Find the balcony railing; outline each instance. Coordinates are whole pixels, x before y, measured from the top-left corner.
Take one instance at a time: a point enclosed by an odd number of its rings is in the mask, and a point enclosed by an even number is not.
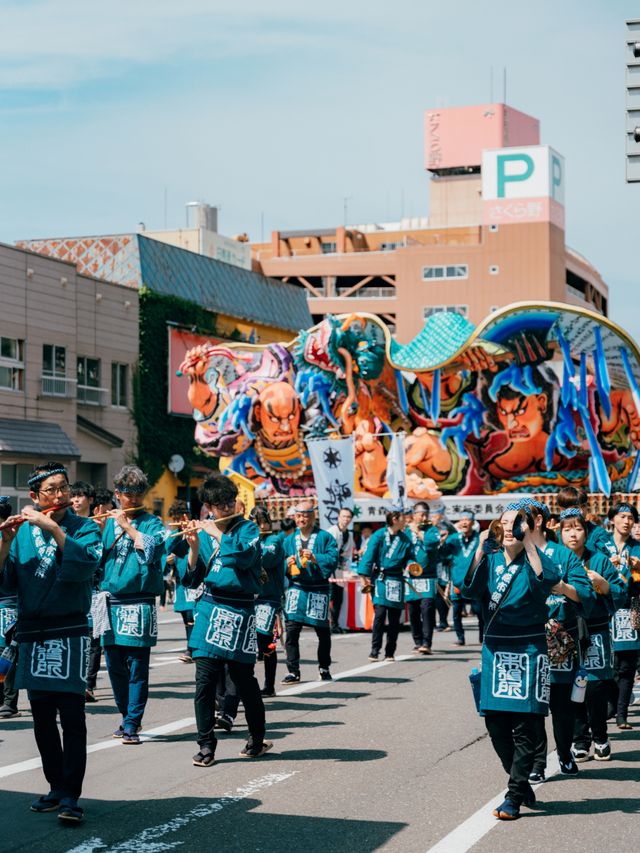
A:
[[[374,287],[376,286],[358,290],[352,293],[348,296],[344,296],[339,290],[333,295],[327,294],[326,290],[322,288],[315,288],[320,292],[318,296],[310,292],[307,294],[310,299],[316,298],[339,299],[391,299],[396,298],[396,288],[392,287]]]
[[[65,377],[57,376],[43,376],[41,377],[42,387],[42,396],[51,396],[67,398],[72,398],[74,395],[74,390],[77,380]]]
[[[78,403],[87,405],[100,406],[106,405],[107,395],[109,389],[77,384],[77,399]]]

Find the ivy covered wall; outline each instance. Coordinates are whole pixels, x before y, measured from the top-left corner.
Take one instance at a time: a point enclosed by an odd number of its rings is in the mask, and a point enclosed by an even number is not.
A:
[[[173,454],[180,454],[185,460],[185,467],[178,476],[183,483],[189,483],[193,466],[199,459],[194,438],[195,422],[190,418],[167,414],[168,384],[168,345],[167,322],[194,328],[197,332],[218,337],[215,314],[193,303],[175,296],[160,295],[144,287],[139,292],[139,362],[133,378],[133,416],[138,432],[137,464],[145,471],[152,486],[158,481]],[[212,468],[216,465],[213,459],[207,458],[207,465]]]

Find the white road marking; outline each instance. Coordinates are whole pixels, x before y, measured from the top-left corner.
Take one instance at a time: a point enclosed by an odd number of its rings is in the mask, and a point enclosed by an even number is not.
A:
[[[290,778],[299,771],[271,773],[249,782],[245,785],[214,800],[198,804],[184,814],[178,815],[166,822],[143,830],[130,838],[116,843],[112,847],[97,837],[93,837],[67,851],[67,853],[95,853],[100,850],[109,853],[155,853],[176,848],[185,844],[185,841],[176,841],[164,842],[160,840],[166,836],[180,831],[202,818],[206,818],[218,813],[227,807],[254,795],[264,789]]]
[[[150,730],[140,735],[141,740],[146,741],[151,740],[155,737],[164,735],[191,726],[195,724],[195,718],[191,717],[178,720],[158,727]],[[0,768],[0,779],[8,777],[19,773],[41,768],[41,758],[33,758]],[[122,746],[120,739],[110,738],[109,740],[101,741],[87,747],[87,753],[91,753],[120,746]]]
[[[41,767],[41,761],[38,757],[0,768],[0,779]],[[149,731],[140,736],[142,740],[151,739],[155,736],[165,734],[195,724],[195,718],[186,718]],[[295,695],[309,692],[323,686],[329,686],[332,682],[326,682],[318,680],[297,684],[293,687],[278,691],[277,696]],[[334,675],[333,682],[369,671],[393,665],[392,661],[377,661]],[[112,739],[89,746],[87,752],[89,753],[119,746],[120,740]],[[413,659],[415,655],[396,656],[396,662]],[[155,667],[164,666],[175,661],[164,661],[160,663],[151,665]]]
[[[492,810],[502,803],[505,798],[507,792],[504,790],[487,803],[427,851],[427,853],[465,853],[473,847],[477,842],[500,822],[492,814]],[[554,751],[548,754],[546,776],[547,780],[559,772],[558,754]],[[536,791],[543,782],[533,787]]]
[[[380,661],[367,664],[357,668],[333,675],[332,681],[337,681],[366,672],[387,666],[391,666],[394,662],[390,661]],[[276,696],[294,695],[307,692],[316,689],[320,686],[327,686],[331,684],[331,681],[326,681],[316,680],[316,681],[300,683],[293,687],[278,691]],[[415,658],[415,655],[402,655],[395,658],[395,663]]]

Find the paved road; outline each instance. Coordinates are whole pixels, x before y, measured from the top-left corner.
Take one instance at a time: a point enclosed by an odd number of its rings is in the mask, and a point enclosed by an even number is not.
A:
[[[152,738],[139,747],[127,747],[109,737],[119,722],[105,674],[99,682],[99,703],[88,707],[90,753],[83,800],[87,821],[77,828],[59,827],[55,814],[30,814],[29,802],[47,789],[36,759],[30,715],[0,724],[0,799],[3,818],[0,851],[39,853],[155,853],[166,850],[280,853],[287,850],[416,853],[475,850],[524,853],[552,847],[557,851],[639,849],[640,745],[637,731],[611,734],[615,761],[583,765],[578,780],[555,776],[537,790],[541,806],[513,824],[499,824],[489,816],[489,802],[501,792],[506,780],[473,707],[465,676],[480,654],[477,643],[455,648],[452,633],[437,634],[437,651],[431,659],[412,656],[410,634],[402,633],[395,663],[367,663],[368,635],[338,636],[334,645],[334,683],[304,682],[267,701],[268,738],[274,742],[273,751],[258,761],[238,757],[247,735],[242,713],[236,730],[220,739],[214,768],[193,768],[190,756],[195,752],[192,695],[194,668],[176,660],[182,645],[182,622],[169,613],[161,614],[161,639],[153,654],[151,696],[143,724]],[[315,634],[303,632],[303,677],[315,678]],[[633,707],[631,719],[640,724],[639,706]]]

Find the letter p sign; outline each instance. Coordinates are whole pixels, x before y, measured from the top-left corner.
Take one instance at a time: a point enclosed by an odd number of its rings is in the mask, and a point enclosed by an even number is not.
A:
[[[521,153],[501,154],[497,155],[497,198],[505,198],[505,188],[508,183],[527,181],[533,174],[534,170],[534,159],[526,153],[520,152]]]

